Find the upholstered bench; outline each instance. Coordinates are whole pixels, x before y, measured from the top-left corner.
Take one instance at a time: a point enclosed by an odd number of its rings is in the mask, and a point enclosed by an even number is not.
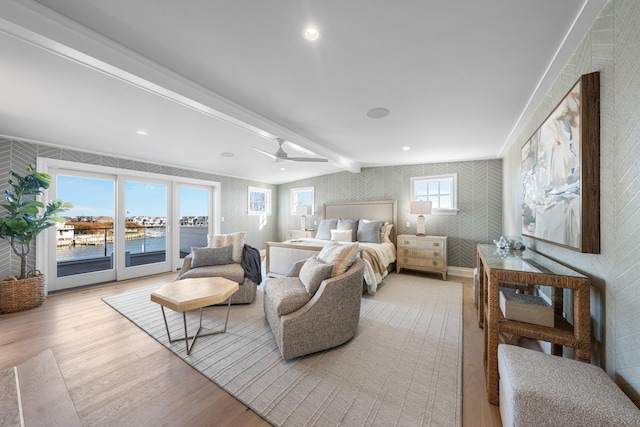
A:
[[[640,426],[640,411],[600,367],[583,362],[551,355],[537,351],[511,345],[501,344],[498,349],[498,360],[500,400],[500,410],[503,426],[515,426],[519,427],[534,426]]]

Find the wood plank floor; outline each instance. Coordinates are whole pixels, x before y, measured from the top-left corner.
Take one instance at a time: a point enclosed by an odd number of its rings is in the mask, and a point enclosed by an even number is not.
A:
[[[267,422],[174,355],[102,301],[101,297],[143,286],[166,283],[175,277],[175,272],[138,279],[90,287],[50,295],[42,306],[32,310],[0,316],[0,371],[19,364],[50,348],[55,356],[80,419],[85,426],[149,426],[153,425],[178,426],[269,426]],[[483,349],[482,329],[478,329],[473,301],[471,278],[449,277],[453,281],[462,281],[464,285],[464,332],[463,425],[484,427],[501,426],[499,409],[487,402],[482,359]]]

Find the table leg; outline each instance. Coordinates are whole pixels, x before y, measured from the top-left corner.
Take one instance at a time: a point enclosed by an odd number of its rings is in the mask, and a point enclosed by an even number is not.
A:
[[[161,305],[162,312],[168,337],[170,343],[184,340],[186,348],[187,355],[191,355],[190,354],[197,338],[201,337],[214,335],[226,332],[230,310],[231,300],[232,297],[230,297],[227,305],[227,309],[224,326],[222,329],[205,333],[200,333],[202,329],[202,314],[203,308],[200,308],[200,313],[198,329],[196,331],[194,335],[190,336],[188,334],[187,322],[186,317],[186,312],[183,312],[184,337],[171,340],[171,338],[167,321],[163,306]]]
[[[499,282],[497,277],[491,272],[488,279],[487,288],[487,307],[486,314],[487,320],[484,325],[486,336],[485,342],[486,348],[486,376],[488,400],[492,404],[499,405],[499,389],[497,350],[499,339],[498,321],[499,303]]]

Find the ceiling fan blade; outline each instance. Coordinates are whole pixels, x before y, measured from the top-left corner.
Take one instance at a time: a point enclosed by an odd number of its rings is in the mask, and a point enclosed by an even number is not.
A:
[[[300,157],[288,157],[287,160],[301,162],[328,162],[328,159],[322,158],[301,157]]]
[[[251,147],[255,150],[263,154],[268,156],[273,159],[277,159],[277,157],[272,153],[267,152],[261,149],[256,147]]]

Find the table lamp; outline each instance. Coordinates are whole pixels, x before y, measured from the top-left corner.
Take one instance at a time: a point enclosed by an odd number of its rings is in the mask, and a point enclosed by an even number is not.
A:
[[[425,236],[425,219],[424,214],[431,214],[432,210],[432,201],[413,201],[410,205],[410,214],[418,214],[417,223],[417,229],[416,236]]]
[[[311,208],[310,206],[302,205],[298,205],[296,208],[296,214],[301,217],[301,230],[306,230],[306,215],[310,214],[311,212]]]

